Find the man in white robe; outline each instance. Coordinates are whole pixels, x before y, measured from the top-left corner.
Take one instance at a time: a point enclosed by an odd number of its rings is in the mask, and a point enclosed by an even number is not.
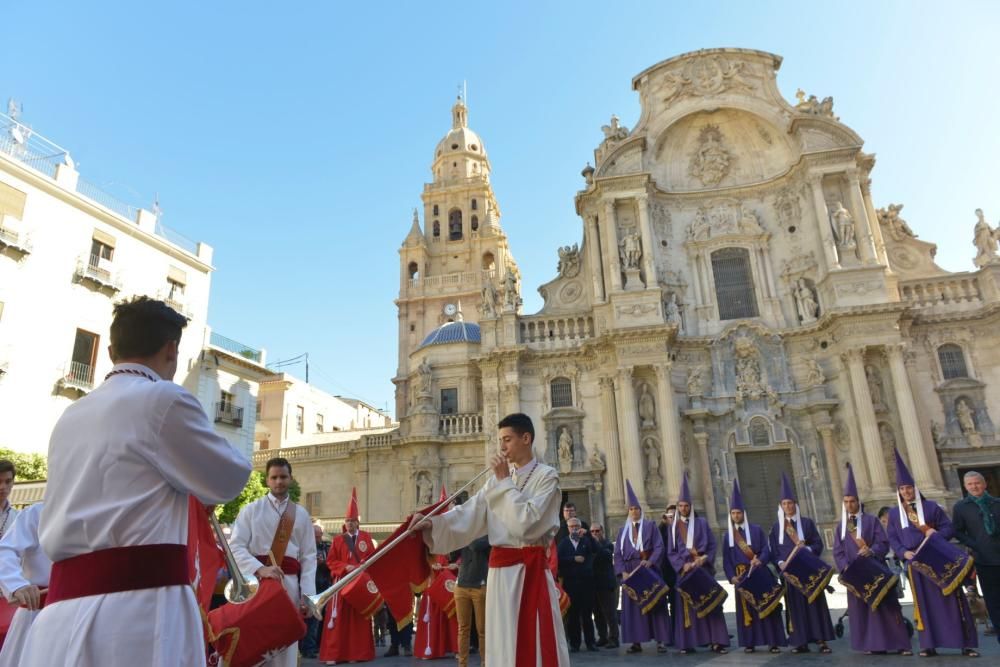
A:
[[[19,513],[9,502],[9,496],[13,488],[16,472],[14,463],[8,460],[0,460],[0,538],[10,530],[14,524],[15,520]]]
[[[494,456],[490,464],[494,473],[480,491],[463,504],[442,515],[428,519],[416,514],[412,526],[423,530],[423,538],[433,553],[444,554],[460,549],[486,534],[492,547],[487,582],[485,654],[491,663],[513,667],[569,667],[570,663],[558,601],[559,594],[548,566],[549,550],[558,527],[561,498],[557,471],[534,458],[532,447],[534,431],[530,418],[522,414],[513,414],[499,422],[501,454]],[[521,631],[523,627],[532,634],[526,637]]]
[[[281,581],[296,607],[305,612],[302,597],[315,595],[316,545],[311,519],[305,508],[294,503],[295,518],[282,563],[275,565],[262,563],[261,556],[269,563],[270,551],[280,519],[290,502],[288,490],[291,479],[291,465],[285,458],[273,458],[266,463],[266,481],[270,493],[241,508],[234,524],[230,548],[241,572],[255,575],[258,579],[271,578]],[[298,660],[298,649],[296,643],[285,648],[263,664],[275,667],[294,667]]]
[[[0,590],[8,601],[20,605],[13,618],[0,654],[0,667],[18,665],[28,631],[35,618],[40,612],[43,599],[40,591],[48,587],[51,563],[38,542],[38,527],[43,504],[38,503],[21,512],[13,526],[0,540]]]
[[[209,506],[233,499],[243,488],[251,470],[250,461],[216,432],[197,399],[172,379],[177,369],[179,340],[187,320],[160,301],[140,297],[116,306],[108,350],[115,365],[99,387],[67,408],[53,430],[48,453],[48,480],[39,531],[40,543],[53,564],[46,606],[32,624],[21,661],[22,667],[108,667],[146,665],[161,667],[205,665],[205,651],[201,615],[187,572],[188,495],[193,495]]]

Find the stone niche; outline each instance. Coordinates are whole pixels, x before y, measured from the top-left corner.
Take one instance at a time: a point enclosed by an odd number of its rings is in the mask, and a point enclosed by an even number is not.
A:
[[[587,454],[583,442],[583,423],[586,413],[581,409],[574,407],[559,407],[551,410],[541,417],[544,425],[545,441],[544,457],[547,462],[564,474],[574,471],[581,470],[587,466]],[[566,456],[566,445],[568,441],[571,456]]]
[[[985,397],[986,385],[972,378],[955,378],[945,382],[935,389],[941,401],[945,419],[944,426],[936,429],[936,446],[941,449],[975,448],[996,446],[995,429],[988,412]]]

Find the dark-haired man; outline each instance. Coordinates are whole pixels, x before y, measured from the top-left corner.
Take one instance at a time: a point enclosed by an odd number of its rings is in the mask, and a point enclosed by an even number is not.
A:
[[[576,505],[572,502],[567,502],[563,505],[562,512],[562,516],[560,520],[560,527],[555,536],[554,541],[557,546],[562,543],[562,540],[569,535],[567,524],[570,518],[578,518],[583,529],[589,532],[589,524],[584,520],[578,517]]]
[[[559,595],[548,567],[548,550],[559,523],[559,505],[561,498],[557,471],[535,459],[533,451],[534,427],[528,415],[511,414],[499,422],[500,452],[491,458],[492,475],[482,489],[464,504],[429,520],[416,513],[411,525],[423,531],[424,540],[434,553],[449,553],[486,534],[492,547],[487,580],[486,647],[480,647],[492,664],[509,665],[541,664],[551,667],[569,667],[570,663],[558,602]]]
[[[12,507],[9,501],[9,497],[12,490],[16,472],[15,464],[9,460],[4,459],[0,461],[0,539],[11,528],[19,511]]]
[[[39,530],[40,545],[54,562],[46,604],[32,626],[20,664],[31,667],[94,664],[188,665],[205,663],[201,613],[189,582],[186,546],[190,494],[209,505],[230,501],[244,487],[251,468],[245,457],[215,431],[197,399],[171,380],[177,370],[179,341],[187,320],[160,301],[140,297],[115,306],[109,350],[114,366],[100,386],[68,407],[54,427],[48,452],[48,480]]]
[[[277,456],[266,463],[265,480],[269,493],[242,508],[235,521],[230,546],[239,568],[243,572],[253,572],[258,579],[270,578],[283,582],[286,591],[305,616],[304,596],[315,595],[316,550],[315,537],[308,512],[289,498],[289,489],[292,479],[292,465],[285,459]],[[292,644],[264,663],[276,667],[294,667],[298,660],[297,645]]]

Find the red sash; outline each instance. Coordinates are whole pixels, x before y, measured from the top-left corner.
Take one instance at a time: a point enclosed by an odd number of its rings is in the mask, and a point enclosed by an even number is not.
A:
[[[190,585],[187,556],[187,546],[183,544],[152,544],[110,548],[79,555],[54,563],[52,567],[46,604],[50,605],[65,600],[88,596],[171,586],[186,586]]]
[[[288,556],[284,556],[281,561],[280,568],[284,574],[289,575],[298,576],[301,572],[301,563],[296,559]],[[269,555],[257,555],[256,557],[263,565],[271,565],[271,560]]]
[[[515,667],[535,667],[539,654],[543,665],[558,665],[558,653],[546,572],[546,562],[545,549],[541,547],[528,547],[518,548],[494,546],[489,557],[489,567],[494,568],[510,567],[519,564],[525,564],[525,576],[517,623],[517,646]],[[541,646],[536,648],[536,620]]]

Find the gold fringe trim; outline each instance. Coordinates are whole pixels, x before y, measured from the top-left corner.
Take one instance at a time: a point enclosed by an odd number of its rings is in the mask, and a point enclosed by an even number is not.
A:
[[[758,615],[760,619],[767,618],[772,613],[781,605],[782,599],[785,594],[787,589],[784,583],[782,583],[781,588],[782,588],[782,592],[774,597],[773,601],[762,611],[758,611]]]
[[[656,595],[643,607],[641,609],[642,614],[647,614],[656,606],[669,591],[669,587],[665,584]]]
[[[958,588],[959,588],[966,578],[969,572],[974,565],[974,561],[971,556],[966,562],[959,574],[950,585],[941,590],[945,596],[950,595]]]
[[[818,585],[811,595],[807,599],[811,605],[820,595],[824,594],[827,586],[832,577],[834,571],[831,567],[827,572],[820,585]]]
[[[744,627],[750,627],[752,623],[752,617],[749,611],[748,606],[746,600],[741,597],[740,599],[743,615],[742,613]]]
[[[889,581],[870,604],[871,611],[876,611],[878,607],[890,591],[895,592],[895,588],[898,581],[898,575],[893,574]]]

